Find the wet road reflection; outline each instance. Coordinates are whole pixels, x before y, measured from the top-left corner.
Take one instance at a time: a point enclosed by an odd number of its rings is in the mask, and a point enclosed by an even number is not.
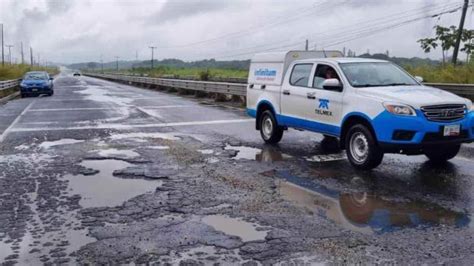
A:
[[[367,192],[347,193],[331,189],[313,182],[307,179],[292,175],[287,171],[275,171],[274,174],[281,179],[277,181],[280,194],[285,199],[291,201],[300,206],[305,207],[309,211],[331,220],[347,229],[364,233],[385,233],[409,227],[422,227],[442,225],[461,227],[469,225],[470,221],[470,216],[466,213],[453,211],[434,204],[420,201],[412,201],[389,199],[372,192]]]

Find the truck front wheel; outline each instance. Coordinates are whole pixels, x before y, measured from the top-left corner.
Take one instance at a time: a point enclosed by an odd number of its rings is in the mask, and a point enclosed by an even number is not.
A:
[[[355,168],[363,170],[369,170],[374,168],[378,166],[382,161],[384,155],[382,150],[378,146],[375,138],[369,129],[364,125],[360,124],[356,124],[350,128],[346,136],[345,141],[346,154],[350,162]]]
[[[458,153],[460,149],[461,145],[457,144],[458,145],[446,146],[441,146],[430,148],[423,149],[425,154],[430,160],[431,161],[439,163],[445,162],[455,157]]]
[[[267,110],[262,113],[260,121],[260,131],[262,139],[267,143],[273,144],[277,143],[282,139],[283,133],[283,128],[277,125],[277,123],[275,117],[271,111]]]

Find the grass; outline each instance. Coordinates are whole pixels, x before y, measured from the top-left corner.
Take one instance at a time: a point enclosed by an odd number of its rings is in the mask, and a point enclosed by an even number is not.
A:
[[[230,69],[208,68],[209,69],[201,68],[178,68],[172,67],[160,66],[152,70],[148,68],[141,68],[131,69],[127,71],[128,73],[141,74],[147,74],[152,77],[172,76],[176,78],[185,77],[192,77],[197,78],[201,80],[208,80],[214,78],[247,78],[248,70],[240,69]]]
[[[440,83],[453,83],[470,84],[474,84],[474,64],[465,65],[459,66],[454,66],[450,64],[449,65],[431,66],[410,67],[410,65],[404,68],[411,74],[415,76],[422,76],[425,82]]]
[[[160,66],[152,70],[148,68],[141,68],[131,69],[124,71],[120,71],[121,73],[136,74],[146,74],[152,77],[172,76],[175,78],[181,78],[192,77],[199,80],[209,80],[223,78],[242,78],[246,79],[248,76],[248,70],[242,69],[225,69],[211,68],[207,69],[201,68],[179,68]],[[416,67],[410,66],[403,66],[411,75],[424,77],[423,78],[425,82],[455,83],[468,84],[474,84],[474,64],[453,67],[455,66],[448,64],[447,65],[431,66],[420,66]]]
[[[51,74],[56,74],[59,72],[57,68],[49,67],[41,67],[35,66],[31,67],[30,65],[21,64],[7,65],[3,66],[0,65],[0,81],[3,80],[8,80],[21,78],[26,72],[31,71],[46,71]]]

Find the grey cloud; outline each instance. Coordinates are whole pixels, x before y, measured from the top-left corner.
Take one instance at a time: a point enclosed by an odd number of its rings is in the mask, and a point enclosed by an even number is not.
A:
[[[201,14],[215,12],[224,9],[229,8],[229,6],[233,5],[234,1],[230,2],[229,1],[215,0],[191,0],[185,1],[181,0],[175,1],[168,0],[160,11],[150,17],[147,22],[152,24],[158,25],[188,17],[190,17]]]

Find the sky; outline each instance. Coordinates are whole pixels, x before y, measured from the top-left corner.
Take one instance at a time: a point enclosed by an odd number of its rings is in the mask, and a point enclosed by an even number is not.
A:
[[[150,46],[157,47],[154,54],[157,59],[176,58],[188,61],[214,58],[218,60],[247,59],[259,52],[305,49],[305,40],[308,39],[310,49],[340,50],[349,48],[357,53],[388,53],[392,56],[442,58],[440,49],[425,55],[416,40],[434,35],[433,27],[438,24],[443,26],[458,25],[461,14],[460,10],[434,17],[430,16],[455,9],[463,4],[461,0],[250,0],[0,0],[0,23],[4,24],[5,44],[14,45],[12,52],[13,61],[20,60],[21,42],[26,50],[31,46],[37,59],[38,53],[41,61],[68,63],[92,61],[114,61],[116,56],[121,60],[149,60],[152,56]],[[466,27],[474,29],[472,7],[467,12]]]

